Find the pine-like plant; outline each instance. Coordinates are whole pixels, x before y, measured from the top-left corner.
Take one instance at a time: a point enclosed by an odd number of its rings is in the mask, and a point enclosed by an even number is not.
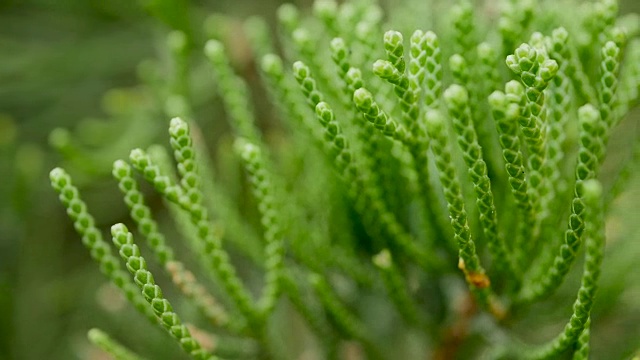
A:
[[[152,324],[163,328],[194,359],[241,358],[286,359],[303,357],[282,333],[293,316],[302,319],[313,339],[297,338],[312,358],[351,358],[350,348],[361,358],[448,358],[587,359],[590,351],[590,326],[599,320],[591,316],[603,260],[605,216],[610,203],[624,190],[625,175],[611,181],[600,174],[614,130],[637,107],[640,82],[640,28],[636,15],[618,18],[615,0],[600,0],[579,6],[573,1],[544,2],[504,0],[499,8],[462,1],[444,9],[435,1],[410,1],[386,15],[374,0],[317,0],[309,17],[288,3],[279,8],[277,36],[272,37],[262,19],[251,18],[244,27],[264,85],[281,121],[262,130],[256,124],[251,89],[237,73],[225,47],[225,18],[216,14],[205,22],[206,44],[177,31],[169,36],[176,65],[174,84],[166,97],[171,154],[162,146],[132,150],[128,160],[115,160],[112,171],[137,230],[135,236],[123,223],[111,226],[112,247],[99,230],[68,173],[59,167],[50,172],[51,182],[83,242],[102,271]],[[219,148],[235,152],[224,168],[209,160],[189,89],[189,46],[203,48],[234,137],[233,146]],[[558,290],[575,268],[582,277],[567,324],[556,334],[543,334],[547,341],[536,344],[515,329],[526,311]],[[162,231],[171,224],[158,223],[139,181],[151,183],[198,262],[182,263]],[[209,324],[207,330],[186,324],[161,288],[172,285],[149,270],[151,258]],[[88,334],[91,341],[120,360],[141,358],[96,328]],[[211,347],[202,341],[206,331],[244,339]],[[635,172],[640,147],[636,138],[633,160],[620,174]],[[245,175],[216,175],[216,169],[232,170],[238,163]],[[196,275],[215,285],[211,290]]]

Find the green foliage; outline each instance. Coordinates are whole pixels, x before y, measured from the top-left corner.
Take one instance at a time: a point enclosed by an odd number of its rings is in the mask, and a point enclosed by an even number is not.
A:
[[[426,29],[415,29],[407,42],[402,31],[388,30],[381,7],[371,0],[316,1],[310,16],[289,3],[278,8],[278,39],[272,39],[263,20],[251,17],[243,26],[263,83],[278,114],[279,123],[264,125],[270,113],[257,91],[245,81],[226,38],[223,16],[215,15],[206,20],[206,42],[191,28],[188,14],[168,11],[182,2],[144,2],[163,21],[180,30],[167,34],[173,66],[170,80],[156,86],[170,120],[168,130],[175,168],[162,147],[131,150],[128,161],[116,160],[112,172],[146,247],[139,247],[123,223],[111,227],[113,242],[131,275],[127,275],[105,241],[67,173],[59,167],[50,172],[51,183],[94,261],[135,307],[174,338],[187,355],[197,359],[254,357],[264,359],[296,358],[303,355],[282,333],[286,321],[303,320],[306,336],[296,336],[300,348],[316,357],[344,358],[351,347],[362,358],[508,358],[539,359],[588,358],[599,317],[593,310],[603,261],[608,203],[623,190],[625,178],[637,170],[638,145],[633,153],[636,161],[622,170],[622,180],[614,182],[602,173],[610,141],[638,103],[640,38],[637,31],[617,19],[617,3],[607,0],[590,3],[572,20],[565,15],[578,6],[569,0],[560,4],[507,1],[498,13],[462,0],[452,6],[445,20],[437,19]],[[192,74],[198,67],[191,58],[209,69],[233,135],[216,143],[216,162],[210,162],[195,106],[198,102]],[[584,252],[584,266],[572,313],[560,333],[545,340],[517,330],[519,326],[531,326],[524,315],[574,281],[574,264]],[[165,296],[141,253],[148,251],[188,302],[174,307]],[[207,331],[239,338],[216,346],[204,345],[204,330],[183,324],[178,311],[206,321]],[[171,225],[161,207],[144,200],[149,195],[136,178],[144,178],[160,196],[186,246],[164,234]],[[101,332],[91,331],[90,340],[118,358],[138,358]],[[69,140],[58,133],[56,142],[62,150]],[[180,262],[185,247],[194,255]],[[283,46],[282,56],[274,53],[278,42]],[[499,25],[496,31],[484,18]],[[545,318],[532,325],[543,327]]]

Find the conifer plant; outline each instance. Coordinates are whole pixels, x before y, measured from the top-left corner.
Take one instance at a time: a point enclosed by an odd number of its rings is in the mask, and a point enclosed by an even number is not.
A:
[[[114,224],[106,240],[67,172],[60,167],[50,171],[51,182],[89,253],[101,271],[151,324],[163,329],[193,359],[251,358],[281,359],[306,358],[408,359],[412,358],[587,359],[590,352],[590,328],[600,320],[592,315],[604,251],[606,215],[612,200],[623,191],[626,177],[600,177],[614,131],[620,123],[639,120],[628,116],[637,106],[640,81],[640,23],[634,14],[619,18],[616,0],[576,1],[491,1],[482,4],[470,1],[411,1],[390,7],[387,14],[375,0],[317,0],[310,15],[288,3],[277,11],[278,26],[273,36],[262,18],[249,18],[242,28],[279,123],[260,128],[255,121],[265,115],[252,110],[252,86],[239,75],[225,41],[225,16],[215,14],[205,22],[205,43],[179,32],[170,33],[177,83],[167,96],[168,146],[132,149],[128,159],[115,160],[112,171],[134,225]],[[234,145],[216,145],[228,166],[212,161],[199,124],[205,120],[195,116],[188,57],[207,62],[224,111],[213,120],[229,122]],[[573,273],[581,279],[563,329],[534,338],[514,330],[531,307],[550,298]],[[117,359],[143,358],[116,342],[118,337],[93,328],[89,339]],[[183,239],[197,261],[180,262],[173,245]],[[235,337],[231,343],[204,344],[202,333]],[[187,303],[197,309],[202,319],[186,319],[177,313]],[[286,326],[301,319],[307,336],[297,336]],[[185,298],[167,299],[162,289],[175,286]],[[158,223],[154,211],[170,213],[174,223]],[[174,226],[182,239],[167,239],[163,231]],[[150,206],[150,196],[162,197],[165,207]],[[237,167],[245,170],[237,176],[218,173]],[[143,191],[142,181],[151,185],[156,192]],[[621,172],[637,171],[637,161]],[[189,56],[189,48],[203,49]]]

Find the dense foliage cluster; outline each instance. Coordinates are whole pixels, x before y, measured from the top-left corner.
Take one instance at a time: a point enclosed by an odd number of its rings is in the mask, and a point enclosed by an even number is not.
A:
[[[619,19],[615,0],[601,0],[579,6],[572,2],[503,1],[500,8],[460,0],[444,9],[439,2],[410,2],[390,9],[388,16],[373,0],[318,1],[308,17],[288,3],[279,8],[277,33],[273,37],[264,21],[255,17],[245,22],[241,38],[247,40],[279,123],[259,128],[255,120],[265,114],[252,110],[256,93],[236,71],[229,50],[229,20],[216,14],[205,23],[206,42],[180,31],[171,33],[168,42],[174,61],[171,83],[159,92],[168,118],[171,153],[161,146],[132,150],[128,160],[116,160],[112,170],[137,231],[135,237],[123,223],[112,226],[111,235],[121,261],[96,225],[71,178],[61,167],[50,172],[51,181],[90,254],[102,271],[153,325],[161,326],[194,359],[238,358],[301,359],[300,347],[310,358],[474,358],[585,359],[589,357],[592,313],[603,257],[606,213],[610,203],[624,190],[626,175],[607,182],[599,177],[614,130],[638,104],[640,79],[640,23],[634,14]],[[234,137],[226,167],[212,162],[194,111],[191,80],[194,47],[203,49]],[[556,292],[575,268],[581,280],[567,323],[557,334],[544,334],[545,343],[513,331],[527,311]],[[161,288],[172,284],[155,279],[150,269],[161,269],[202,317],[186,324]],[[141,358],[98,329],[90,331],[90,340],[121,360]],[[174,225],[156,221],[141,179],[160,193]],[[199,262],[181,262],[162,230],[174,226]],[[284,327],[301,318],[306,336],[296,336]],[[206,341],[208,332],[221,336],[215,347]],[[244,174],[218,174],[240,167]],[[633,160],[621,173],[633,171]],[[160,267],[146,265],[152,258]]]

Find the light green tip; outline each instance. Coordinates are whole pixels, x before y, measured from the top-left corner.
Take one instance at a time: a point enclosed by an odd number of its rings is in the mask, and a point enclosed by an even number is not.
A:
[[[309,32],[304,28],[298,28],[293,32],[292,36],[294,41],[295,42],[300,45],[309,45],[311,42],[311,38]]]
[[[445,119],[440,111],[433,109],[429,109],[425,114],[425,121],[428,128],[437,132],[442,131],[445,125]]]
[[[444,97],[447,102],[455,106],[464,106],[464,104],[468,102],[468,93],[466,89],[462,86],[457,84],[453,84],[446,89],[443,94]]]
[[[71,143],[71,136],[68,130],[63,128],[56,128],[49,134],[49,144],[55,148],[60,149],[64,148]]]
[[[52,182],[58,182],[58,181],[63,179],[68,178],[68,174],[65,171],[65,170],[59,167],[53,168],[50,172],[49,176]]]
[[[274,54],[267,54],[261,58],[261,67],[264,72],[270,74],[279,74],[283,73],[283,65],[282,61],[280,57]]]
[[[259,156],[260,150],[258,146],[250,142],[244,138],[237,138],[234,143],[234,147],[236,151],[243,159],[248,160],[254,159]]]
[[[224,47],[221,42],[212,39],[207,41],[204,48],[204,52],[207,57],[212,60],[217,59],[224,53]]]
[[[392,30],[390,30],[384,33],[384,40],[385,44],[388,44],[394,46],[401,45],[403,42],[403,35],[398,31]]]
[[[121,179],[125,177],[131,176],[131,168],[128,163],[127,164],[124,160],[118,159],[113,164],[113,169],[112,173],[117,179]]]
[[[391,254],[388,249],[384,249],[379,253],[374,256],[373,256],[372,260],[374,264],[378,267],[382,269],[389,269],[392,265],[392,258]]]
[[[578,113],[579,122],[587,124],[592,125],[596,123],[600,120],[598,111],[592,104],[586,104],[579,108]]]
[[[449,65],[452,71],[457,72],[459,72],[466,67],[466,62],[464,58],[459,54],[455,54],[450,57],[449,61]]]
[[[310,72],[309,67],[305,65],[302,61],[297,61],[293,64],[292,68],[294,73],[297,78],[306,78],[310,76]]]
[[[118,223],[111,226],[111,233],[114,238],[118,238],[119,239],[123,237],[121,236],[126,236],[129,232],[128,228],[122,223]],[[122,243],[121,241],[118,242]]]
[[[325,117],[330,114],[332,114],[332,110],[328,104],[327,102],[322,101],[317,104],[315,110],[317,115],[318,115],[324,118]]]
[[[295,5],[289,3],[285,3],[278,8],[277,12],[277,16],[279,21],[287,25],[293,25],[298,22],[299,16],[299,12]]]
[[[313,11],[318,17],[323,19],[335,17],[337,13],[338,7],[336,0],[316,0],[313,5]]]
[[[502,109],[506,108],[507,102],[507,100],[506,95],[501,91],[497,90],[492,93],[488,96],[488,101],[492,108],[497,109]]]
[[[369,91],[364,88],[358,88],[354,93],[353,99],[357,107],[362,108],[368,109],[372,107],[373,100],[373,96],[372,95]]]
[[[397,71],[391,62],[384,60],[378,60],[374,62],[372,69],[373,69],[374,74],[384,79],[390,78],[394,76]]]
[[[168,47],[174,51],[179,52],[184,51],[187,46],[187,36],[181,31],[175,30],[170,33],[167,37],[167,41]]]
[[[340,51],[346,49],[346,45],[345,40],[339,37],[335,37],[337,38],[333,38],[330,43],[331,50],[334,52]]]

